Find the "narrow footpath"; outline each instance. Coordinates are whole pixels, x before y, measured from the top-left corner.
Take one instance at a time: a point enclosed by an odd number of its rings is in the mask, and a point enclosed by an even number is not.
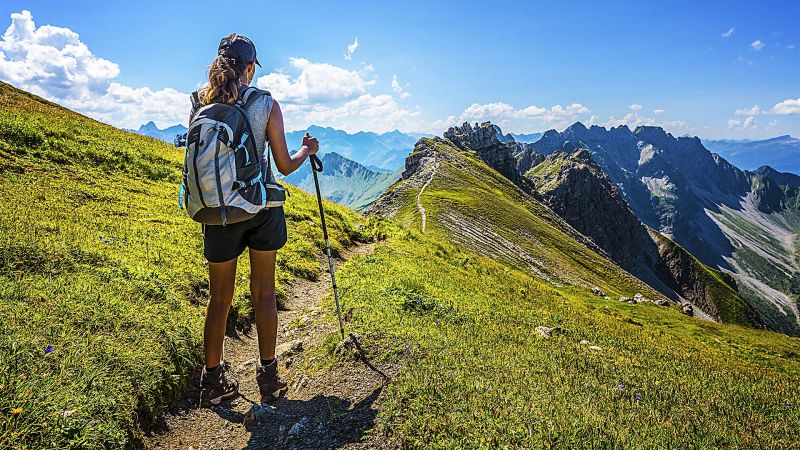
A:
[[[426,226],[426,222],[427,218],[426,215],[426,211],[421,201],[421,197],[424,191],[432,181],[435,175],[438,168],[438,161],[434,166],[432,171],[430,177],[422,187],[416,197],[416,201],[421,217],[421,232],[425,234]]]
[[[289,383],[288,395],[269,406],[258,405],[259,396],[255,378],[255,368],[258,356],[257,338],[255,324],[249,334],[237,332],[225,337],[225,359],[230,365],[232,374],[240,383],[240,397],[211,408],[197,408],[199,373],[191,381],[184,398],[165,413],[163,422],[148,440],[149,447],[159,449],[357,449],[387,448],[387,444],[378,436],[366,432],[375,426],[378,405],[387,380],[383,374],[393,377],[393,368],[386,365],[370,368],[358,358],[340,358],[332,368],[306,374],[300,369],[307,362],[306,351],[318,345],[332,333],[338,333],[338,325],[318,321],[322,315],[320,303],[331,287],[329,274],[326,269],[318,281],[297,280],[288,287],[289,294],[287,310],[279,311],[278,345],[276,353],[279,359],[281,376]],[[349,259],[372,251],[372,244],[358,244],[344,253],[344,261],[336,260],[336,266]]]

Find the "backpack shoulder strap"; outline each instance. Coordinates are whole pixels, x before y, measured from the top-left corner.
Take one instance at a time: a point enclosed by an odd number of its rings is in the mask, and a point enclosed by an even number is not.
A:
[[[242,92],[241,97],[237,103],[237,105],[246,110],[250,106],[259,98],[264,95],[271,96],[269,91],[259,89],[251,86]]]
[[[191,101],[191,106],[190,121],[193,119],[199,109],[203,106],[200,100],[200,96],[198,90],[191,93],[190,99]]]

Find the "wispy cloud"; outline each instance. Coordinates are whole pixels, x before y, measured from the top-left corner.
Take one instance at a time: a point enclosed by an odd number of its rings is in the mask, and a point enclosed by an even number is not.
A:
[[[631,104],[630,106],[629,104],[629,109],[630,109],[635,112],[636,112],[642,109],[642,105],[640,104]]]
[[[405,99],[411,96],[410,92],[405,91],[403,87],[399,82],[396,74],[393,74],[392,82],[391,87],[393,91],[401,99]]]
[[[762,50],[765,47],[766,43],[759,39],[754,40],[756,41],[751,42],[750,46],[751,50],[758,52]]]
[[[727,123],[729,129],[751,129],[756,128],[757,122],[754,116],[748,116],[744,120],[736,119],[729,119]]]
[[[663,109],[655,109],[654,111],[653,109],[653,114],[660,115],[658,114],[662,114],[666,111]]]
[[[359,46],[358,37],[354,38],[354,42],[348,45],[346,51],[343,55],[344,59],[347,60],[352,60],[352,57],[355,52]]]
[[[729,30],[721,34],[722,37],[724,38],[728,38],[732,36],[735,32],[735,28],[733,27],[732,26]]]
[[[742,116],[752,116],[759,115],[765,113],[758,105],[754,105],[754,106],[750,108],[746,108],[738,109],[734,112],[735,115]]]

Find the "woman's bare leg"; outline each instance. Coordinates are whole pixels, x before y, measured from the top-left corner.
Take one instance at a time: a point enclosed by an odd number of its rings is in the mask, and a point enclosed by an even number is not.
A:
[[[207,309],[204,330],[204,348],[206,367],[217,367],[221,362],[227,318],[234,294],[237,259],[220,263],[209,263],[210,293],[210,299]]]
[[[260,359],[265,360],[272,360],[275,356],[278,317],[277,312],[277,306],[275,294],[275,267],[277,251],[258,251],[250,249],[250,256],[251,270],[250,283],[252,304],[255,314],[259,345]]]

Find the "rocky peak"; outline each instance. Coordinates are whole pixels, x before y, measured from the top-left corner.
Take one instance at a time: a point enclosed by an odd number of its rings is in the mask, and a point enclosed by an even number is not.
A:
[[[529,144],[517,143],[511,135],[503,135],[501,128],[488,121],[480,124],[475,122],[474,126],[466,123],[459,127],[451,127],[443,135],[445,139],[451,142],[460,149],[474,151],[481,160],[524,190],[529,191],[530,187],[528,181],[520,175],[531,166],[541,161],[541,157]]]
[[[498,145],[508,140],[502,133],[501,129],[497,126],[488,121],[480,124],[477,123],[473,126],[466,122],[461,127],[450,127],[443,135],[444,138],[449,140],[462,149],[477,150]]]
[[[155,121],[150,121],[145,124],[141,125],[138,131],[140,132],[149,131],[160,131],[159,129],[154,122]]]

